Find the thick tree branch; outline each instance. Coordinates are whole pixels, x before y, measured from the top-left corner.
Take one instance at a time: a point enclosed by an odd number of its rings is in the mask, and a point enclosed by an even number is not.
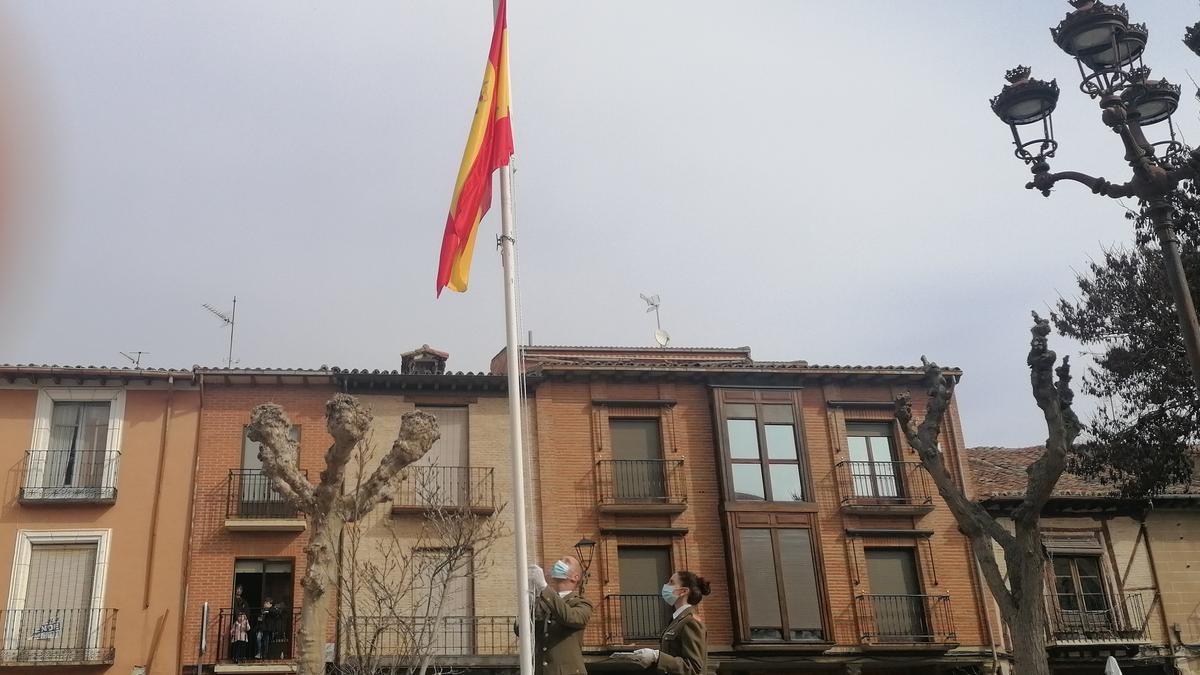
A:
[[[1051,497],[1055,486],[1066,467],[1066,458],[1080,430],[1080,424],[1071,407],[1074,395],[1069,386],[1071,377],[1068,357],[1064,357],[1063,363],[1057,370],[1058,379],[1056,383],[1054,365],[1057,359],[1055,352],[1048,348],[1049,321],[1040,318],[1034,311],[1030,353],[1027,358],[1033,395],[1045,418],[1048,434],[1044,452],[1027,469],[1027,483],[1024,500],[1014,513],[1016,523],[1032,523],[1038,520],[1044,507]]]
[[[299,469],[297,461],[298,449],[289,436],[292,424],[281,407],[271,402],[256,407],[252,412],[249,433],[249,439],[260,444],[259,456],[264,474],[270,482],[274,490],[286,501],[302,513],[311,513],[315,507],[314,489]]]
[[[335,505],[335,501],[340,498],[347,465],[359,443],[365,438],[370,430],[373,417],[371,412],[350,395],[338,393],[326,405],[326,419],[327,431],[334,441],[325,454],[326,467],[322,472],[316,496],[318,510],[322,513],[329,513]]]
[[[423,457],[440,437],[437,421],[433,415],[424,411],[412,411],[404,414],[398,436],[387,455],[382,458],[380,464],[366,481],[361,484],[355,494],[347,496],[346,509],[349,519],[355,520],[370,512],[377,504],[391,500],[400,471]]]
[[[929,397],[925,417],[918,428],[914,430],[911,396],[905,392],[896,398],[896,417],[908,442],[917,452],[922,464],[933,480],[940,494],[966,533],[979,532],[1006,547],[1012,542],[1012,535],[997,523],[980,505],[970,501],[955,483],[946,466],[937,441],[941,423],[953,394],[954,382],[935,364],[922,358],[925,368],[926,383],[929,387]]]

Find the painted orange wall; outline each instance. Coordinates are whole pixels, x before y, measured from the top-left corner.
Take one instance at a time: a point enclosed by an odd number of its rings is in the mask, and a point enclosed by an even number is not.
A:
[[[186,384],[176,384],[165,446],[161,440],[168,396],[165,383],[156,382],[149,388],[127,388],[116,499],[112,504],[82,505],[21,505],[17,499],[24,475],[26,449],[30,446],[38,391],[36,387],[0,389],[0,465],[5,469],[0,508],[0,579],[10,580],[18,530],[111,529],[111,534],[104,607],[117,609],[114,664],[108,668],[90,667],[88,672],[129,674],[134,666],[146,665],[159,621],[164,622],[149,674],[164,675],[178,672],[184,559],[189,516],[190,485],[199,415],[200,393]],[[161,486],[157,525],[151,549],[153,510],[156,486]],[[0,605],[7,606],[10,582],[5,580]],[[158,476],[160,452],[166,452],[162,475]]]

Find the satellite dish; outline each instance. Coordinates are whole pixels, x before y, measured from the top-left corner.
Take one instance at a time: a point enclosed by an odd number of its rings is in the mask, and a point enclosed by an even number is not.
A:
[[[668,332],[662,329],[656,329],[654,336],[656,341],[660,347],[666,347],[670,340],[670,336]]]

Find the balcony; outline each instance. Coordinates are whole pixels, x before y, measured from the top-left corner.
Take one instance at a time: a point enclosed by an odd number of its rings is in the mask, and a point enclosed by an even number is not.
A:
[[[268,478],[261,469],[230,470],[228,477],[225,522],[226,530],[234,532],[290,532],[303,531],[307,525],[304,517],[300,514],[275,491]]]
[[[435,466],[421,466],[408,468],[404,481],[400,484],[392,503],[392,514],[421,513],[437,510],[467,511],[480,515],[489,515],[495,512],[496,504],[493,469],[489,467]]]
[[[478,665],[514,665],[517,652],[516,616],[454,616],[438,619],[426,617],[355,616],[353,635],[347,635],[342,649],[345,659],[351,663],[375,662],[377,666],[401,665],[417,654],[430,653],[436,660],[438,665],[457,666]]]
[[[1052,646],[1070,646],[1092,644],[1136,644],[1148,641],[1147,626],[1147,614],[1142,594],[1132,594],[1119,598],[1118,606],[1096,611],[1072,611],[1054,607],[1049,616]],[[1155,599],[1151,596],[1151,607]]]
[[[958,646],[949,596],[917,595],[876,595],[857,595],[855,599],[861,642],[867,647],[879,649],[914,649],[947,650]]]
[[[933,510],[933,502],[929,485],[929,477],[919,462],[841,461],[835,465],[842,511],[860,514],[913,515],[927,513]]]
[[[34,449],[27,451],[24,466],[25,473],[19,495],[19,501],[24,505],[57,504],[110,504],[115,501],[117,492],[116,479],[120,453],[116,451],[64,449]]]
[[[115,647],[116,609],[23,609],[4,611],[4,647],[0,654],[0,666],[42,666],[53,668],[72,666],[105,666],[114,663]]]
[[[217,630],[209,639],[216,642],[216,664],[213,672],[237,672],[252,665],[255,673],[274,672],[294,672],[294,657],[295,636],[299,626],[300,607],[276,609],[272,611],[257,607],[245,609],[250,626],[246,642],[242,644],[233,642],[232,629],[236,617],[233,609],[223,608],[218,611]],[[259,632],[266,633],[260,645]],[[244,661],[246,666],[237,667]]]
[[[659,595],[614,595],[604,597],[605,609],[604,640],[606,645],[627,645],[641,643],[658,643],[662,633],[670,622],[672,609],[664,603]]]
[[[599,483],[599,511],[607,513],[682,513],[686,508],[687,499],[683,479],[683,460],[599,460],[597,464]]]

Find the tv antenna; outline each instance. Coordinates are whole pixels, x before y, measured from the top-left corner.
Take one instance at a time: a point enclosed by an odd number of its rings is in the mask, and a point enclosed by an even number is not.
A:
[[[670,334],[661,328],[661,322],[659,310],[661,303],[660,296],[656,294],[651,296],[643,294],[639,294],[642,300],[646,302],[648,306],[646,312],[655,312],[656,322],[656,329],[654,335],[656,341],[660,347],[666,347],[670,340]]]
[[[225,326],[228,326],[230,331],[229,348],[227,362],[227,368],[232,368],[233,362],[232,354],[233,350],[236,319],[236,296],[234,296],[232,309],[228,314],[215,308],[211,305],[206,303],[201,305],[207,310],[221,320]]]
[[[133,351],[129,352],[119,352],[123,357],[127,359],[132,363],[134,368],[140,368],[140,361],[143,355],[148,355],[150,352],[142,351]]]

